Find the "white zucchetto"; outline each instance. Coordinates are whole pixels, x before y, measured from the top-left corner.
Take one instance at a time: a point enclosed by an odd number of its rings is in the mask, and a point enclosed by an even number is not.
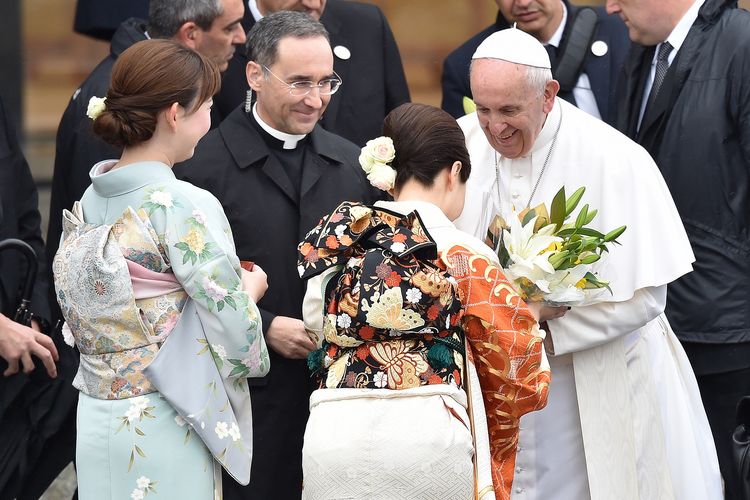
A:
[[[480,44],[471,59],[498,59],[522,65],[542,68],[551,69],[549,56],[543,45],[534,37],[517,28],[509,28],[493,33]]]

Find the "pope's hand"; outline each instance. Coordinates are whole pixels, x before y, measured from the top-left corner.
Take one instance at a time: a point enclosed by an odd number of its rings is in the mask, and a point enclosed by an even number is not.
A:
[[[250,295],[256,303],[262,298],[268,288],[267,277],[266,273],[257,264],[252,267],[252,271],[248,271],[243,268],[241,271],[242,289]]]
[[[316,346],[306,331],[303,321],[293,318],[281,316],[276,316],[271,323],[267,331],[265,336],[267,344],[275,351],[283,357],[293,359],[305,359],[309,353],[316,349]]]
[[[566,306],[550,306],[540,302],[529,302],[527,304],[532,313],[539,323],[553,319],[558,319],[565,315],[570,308]]]

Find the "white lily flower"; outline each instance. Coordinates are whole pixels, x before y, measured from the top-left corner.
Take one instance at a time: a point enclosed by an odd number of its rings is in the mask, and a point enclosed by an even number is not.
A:
[[[555,270],[548,260],[552,252],[545,252],[553,244],[563,241],[562,238],[552,235],[555,229],[554,225],[550,224],[543,227],[535,234],[534,229],[537,217],[533,218],[523,226],[515,214],[510,219],[510,231],[503,229],[503,236],[506,248],[513,264],[510,268],[513,275],[526,277],[535,282],[539,279],[543,279],[545,273],[553,274]]]

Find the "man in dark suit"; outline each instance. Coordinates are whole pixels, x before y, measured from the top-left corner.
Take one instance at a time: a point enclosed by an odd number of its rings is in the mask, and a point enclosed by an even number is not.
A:
[[[481,42],[494,32],[507,28],[515,23],[518,28],[532,35],[545,45],[550,56],[554,78],[561,82],[561,90],[558,96],[576,105],[581,109],[611,124],[614,116],[615,102],[614,96],[617,79],[629,46],[626,27],[616,16],[608,16],[601,6],[595,9],[573,6],[566,0],[495,0],[499,8],[496,22],[467,41],[448,56],[444,62],[442,81],[443,95],[442,108],[457,118],[467,114],[468,109],[464,107],[465,98],[472,98],[469,80],[469,67],[472,55]]]
[[[269,289],[259,304],[267,343],[271,348],[271,370],[269,376],[259,382],[250,380],[253,410],[254,446],[250,484],[245,489],[225,475],[224,494],[226,499],[300,499],[302,485],[301,453],[308,412],[310,377],[305,358],[315,347],[301,321],[305,287],[297,272],[297,245],[325,214],[333,210],[344,200],[375,202],[375,194],[358,163],[359,148],[348,141],[323,129],[318,122],[339,86],[328,36],[323,25],[303,13],[285,11],[272,14],[259,21],[248,34],[248,46],[252,47],[246,78],[258,99],[248,112],[240,105],[198,144],[194,158],[174,169],[177,176],[210,191],[221,201],[231,226],[238,257],[258,263],[267,272]]]
[[[630,0],[608,0],[608,12],[620,14],[628,26],[631,40],[635,42],[626,62],[618,92],[617,128],[643,146],[655,159],[676,203],[695,255],[694,271],[669,285],[665,311],[692,364],[715,441],[728,500],[743,498],[736,471],[732,467],[732,433],[735,426],[735,411],[739,400],[750,392],[750,194],[747,189],[750,184],[750,13],[737,7],[736,0],[681,0],[670,2],[647,0],[635,4]]]
[[[77,361],[68,346],[58,348],[49,336],[48,285],[44,264],[44,243],[41,235],[37,191],[28,165],[21,150],[15,131],[9,124],[4,106],[0,99],[0,240],[17,239],[29,245],[36,256],[37,272],[33,274],[34,266],[15,250],[4,249],[0,254],[0,374],[0,444],[0,498],[36,499],[74,457],[75,443],[75,402],[78,396],[71,384]],[[13,317],[23,298],[30,299],[31,327],[16,322]],[[30,296],[24,297],[22,291],[29,276],[34,285]],[[55,364],[62,356],[63,362]]]
[[[256,0],[249,0],[242,25],[249,30],[256,21],[264,15],[281,10],[296,10],[305,12],[324,25],[329,34],[334,55],[334,69],[345,83],[322,117],[321,125],[327,130],[343,137],[362,147],[367,141],[380,135],[384,116],[399,105],[409,101],[410,97],[398,49],[388,23],[382,12],[377,6],[342,0]],[[245,100],[248,87],[244,71],[249,59],[239,50],[231,62],[223,80],[222,88],[214,101],[221,115],[225,116]]]
[[[240,24],[244,11],[243,0],[184,0],[177,2],[170,0],[151,0],[148,26],[144,20],[132,18],[122,23],[112,39],[110,55],[99,64],[75,92],[64,112],[57,132],[55,161],[51,193],[49,224],[46,242],[48,262],[51,262],[57,250],[62,232],[61,214],[63,209],[70,209],[75,201],[79,200],[90,183],[89,171],[97,161],[119,157],[121,151],[96,137],[91,130],[91,121],[86,114],[89,100],[92,96],[105,97],[110,82],[112,67],[121,53],[137,42],[149,38],[170,38],[209,57],[224,71],[233,54],[235,45],[245,42],[245,33]],[[61,315],[53,297],[54,319],[60,319]],[[218,116],[211,116],[215,127],[219,122]],[[51,282],[52,273],[50,269],[48,275]]]

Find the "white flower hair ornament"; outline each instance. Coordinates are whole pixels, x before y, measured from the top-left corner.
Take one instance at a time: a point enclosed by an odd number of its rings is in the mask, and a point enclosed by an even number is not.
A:
[[[395,186],[396,172],[390,165],[395,157],[395,150],[392,139],[389,137],[382,136],[375,139],[368,141],[361,151],[359,158],[359,162],[362,168],[367,175],[368,181],[375,187],[384,191],[390,191]]]
[[[95,120],[106,108],[106,97],[101,98],[96,96],[92,96],[89,101],[87,108],[86,114],[90,119]]]

